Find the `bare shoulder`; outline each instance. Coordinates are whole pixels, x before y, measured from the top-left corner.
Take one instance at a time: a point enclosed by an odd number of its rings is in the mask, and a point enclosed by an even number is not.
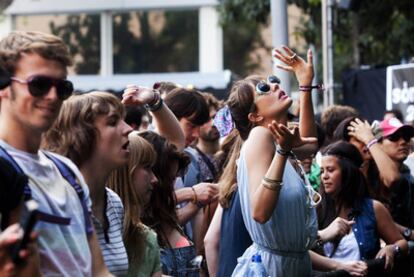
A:
[[[384,204],[379,201],[375,200],[373,200],[373,207],[375,214],[377,218],[380,216],[385,216],[383,215],[389,214],[389,212],[387,208],[386,208]]]
[[[267,156],[272,157],[274,151],[269,151],[274,149],[274,140],[272,135],[270,131],[264,127],[258,126],[253,128],[250,133],[248,138],[245,143],[246,148],[247,147],[246,151],[247,155],[259,156],[263,157]]]
[[[256,126],[258,127],[254,127],[250,132],[248,139],[246,140],[246,144],[253,144],[255,145],[260,142],[261,143],[273,143],[273,138],[271,133],[267,128],[260,126]]]

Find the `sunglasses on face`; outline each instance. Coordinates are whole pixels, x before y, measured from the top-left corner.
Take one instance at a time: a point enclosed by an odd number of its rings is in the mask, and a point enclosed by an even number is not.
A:
[[[278,77],[274,75],[270,75],[267,79],[267,83],[266,81],[260,81],[256,86],[256,93],[259,95],[267,95],[271,88],[269,84],[278,84],[278,86],[281,82],[281,81]]]
[[[72,82],[64,79],[60,79],[44,76],[36,75],[38,76],[33,76],[28,78],[27,80],[23,80],[16,77],[11,77],[11,80],[15,81],[19,83],[28,85],[28,89],[31,95],[35,97],[40,97],[46,95],[50,90],[53,85],[56,89],[59,100],[64,100],[68,98],[73,92],[73,86]]]
[[[405,142],[409,142],[411,138],[412,137],[408,134],[400,132],[397,132],[393,134],[386,137],[389,140],[393,142],[397,142],[398,141],[402,138],[403,138]]]

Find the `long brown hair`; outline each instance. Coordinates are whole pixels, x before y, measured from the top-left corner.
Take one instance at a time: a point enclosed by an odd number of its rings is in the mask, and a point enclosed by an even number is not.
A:
[[[140,196],[134,188],[133,177],[134,172],[137,167],[150,168],[155,164],[157,155],[151,144],[139,136],[137,132],[132,132],[129,136],[129,148],[130,154],[128,164],[112,172],[108,180],[108,187],[115,191],[121,199],[123,204],[125,213],[123,225],[124,232],[123,237],[127,251],[128,257],[130,263],[139,263],[145,251],[146,242],[145,237],[144,227],[141,221],[141,213],[143,204]]]
[[[219,181],[220,190],[219,193],[219,201],[223,208],[227,208],[233,193],[237,185],[237,173],[236,162],[240,154],[240,151],[244,141],[247,139],[250,132],[254,125],[248,118],[248,114],[254,109],[254,92],[255,86],[263,79],[258,76],[254,75],[238,81],[233,84],[227,103],[231,113],[231,115],[236,127],[229,136],[233,144],[229,153],[229,157],[226,164],[222,175]]]
[[[174,161],[178,163],[178,171],[185,170],[190,162],[189,157],[182,152],[179,152],[176,147],[163,137],[151,131],[146,131],[139,134],[145,139],[152,144],[157,154],[157,160],[153,168],[154,173],[158,179],[158,185],[154,188],[150,203],[152,204],[143,211],[142,222],[155,230],[158,236],[158,242],[161,247],[168,247],[168,240],[163,231],[163,225],[175,229],[179,229],[178,218],[176,212],[176,200],[174,192],[174,183],[178,172],[171,172],[171,165]]]

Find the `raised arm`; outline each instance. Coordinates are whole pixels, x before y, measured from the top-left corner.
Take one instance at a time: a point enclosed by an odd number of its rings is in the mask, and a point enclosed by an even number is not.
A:
[[[291,131],[284,124],[277,124],[274,120],[267,128],[261,127],[253,128],[246,143],[246,160],[249,178],[249,192],[253,219],[260,223],[264,223],[268,221],[276,207],[283,177],[283,174],[288,154],[293,147],[297,147],[307,143],[314,142],[317,138],[300,138],[298,127]],[[276,152],[274,144],[276,140],[280,148]]]
[[[126,105],[140,106],[143,105],[149,105],[149,110],[153,118],[154,125],[157,133],[164,137],[177,147],[178,151],[182,151],[185,146],[185,137],[177,119],[168,107],[163,102],[158,91],[151,89],[132,85],[128,85],[124,92],[122,102]]]
[[[384,184],[386,186],[389,188],[394,184],[400,179],[400,175],[399,171],[398,166],[382,149],[375,139],[370,126],[367,121],[364,122],[357,118],[354,121],[350,122],[350,126],[348,127],[348,131],[350,136],[355,138],[365,144],[370,152],[372,157],[377,165],[381,180]]]
[[[287,65],[277,65],[278,68],[294,73],[299,83],[300,97],[299,125],[300,135],[303,137],[316,137],[317,135],[311,93],[312,89],[310,88],[314,76],[313,61],[313,55],[310,49],[307,52],[307,62],[286,46],[282,46],[283,51],[275,49],[274,55],[277,59],[286,64]]]

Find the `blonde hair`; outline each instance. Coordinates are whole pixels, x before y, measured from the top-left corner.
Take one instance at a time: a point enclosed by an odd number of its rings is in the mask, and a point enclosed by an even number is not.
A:
[[[145,251],[145,236],[143,226],[140,218],[143,203],[140,197],[136,191],[133,184],[133,173],[137,167],[151,168],[155,164],[157,156],[155,151],[150,143],[138,135],[138,132],[133,132],[129,134],[129,148],[130,154],[128,164],[112,172],[108,181],[108,187],[116,192],[121,199],[124,206],[125,216],[123,226],[124,232],[123,237],[126,247],[130,263],[136,263],[140,261]]]
[[[66,67],[72,65],[72,58],[67,47],[61,38],[53,35],[40,32],[26,31],[13,31],[0,41],[0,63],[8,72],[12,76],[15,72],[17,63],[18,63],[22,53],[35,53],[39,55],[44,59],[58,61],[66,70]]]

